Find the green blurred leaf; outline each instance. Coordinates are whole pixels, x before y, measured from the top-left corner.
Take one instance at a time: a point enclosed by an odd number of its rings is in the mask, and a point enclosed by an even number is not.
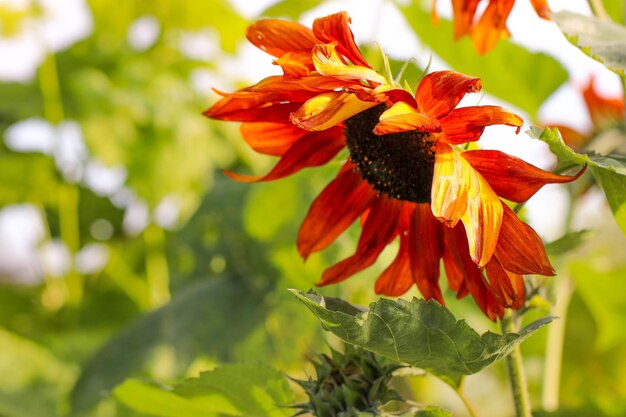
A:
[[[449,411],[442,409],[438,407],[430,406],[429,405],[426,409],[418,411],[419,412],[415,413],[414,417],[452,417],[452,413]]]
[[[143,368],[157,349],[166,346],[175,351],[176,365],[181,371],[200,355],[207,354],[226,360],[230,358],[230,347],[254,329],[263,319],[261,294],[253,293],[237,284],[236,280],[218,279],[208,279],[189,285],[175,295],[169,304],[138,319],[114,337],[89,359],[83,368],[82,374],[75,385],[71,397],[73,408],[80,412],[88,409],[101,399],[102,395],[127,378]],[[224,320],[224,312],[228,312],[228,320]]]
[[[482,56],[477,54],[470,39],[466,36],[454,43],[452,22],[441,18],[438,25],[434,25],[429,12],[424,11],[421,0],[414,0],[405,5],[398,5],[411,27],[424,44],[456,70],[463,73],[480,77],[485,91],[498,97],[514,105],[536,117],[540,106],[568,77],[567,73],[560,63],[550,56],[540,53],[532,53],[522,47],[502,39],[493,50]]]
[[[261,12],[259,16],[276,17],[285,17],[293,20],[297,20],[301,17],[303,13],[316,7],[323,3],[323,0],[301,0],[297,1],[289,0],[282,0],[270,6]]]
[[[427,370],[453,387],[458,387],[463,376],[476,373],[503,357],[537,330],[552,321],[551,317],[544,318],[533,323],[521,330],[519,334],[511,333],[501,335],[490,332],[480,335],[463,321],[457,321],[450,311],[434,301],[427,302],[415,298],[411,301],[382,299],[369,305],[369,311],[356,313],[345,308],[337,309],[323,297],[311,291],[307,293],[291,290],[320,320],[324,328],[333,333],[346,342],[363,348],[401,362]]]
[[[585,242],[590,231],[585,229],[580,231],[572,232],[568,233],[560,238],[545,245],[546,252],[550,255],[560,255],[571,251],[577,248]]]
[[[12,204],[29,203],[48,205],[56,205],[58,198],[58,189],[61,181],[58,175],[54,161],[49,157],[39,153],[17,153],[0,151],[0,206]]]
[[[615,22],[620,23],[626,23],[626,15],[624,14],[625,8],[625,4],[623,0],[603,0],[603,3],[607,12]]]
[[[536,138],[548,144],[551,151],[557,156],[561,169],[571,168],[576,166],[585,165],[589,166],[593,175],[600,186],[604,191],[608,202],[615,218],[622,231],[626,234],[626,164],[619,158],[594,154],[580,154],[575,152],[565,144],[559,131],[555,128],[549,128],[541,129],[533,126],[527,133],[532,137]]]
[[[115,397],[130,408],[140,412],[161,417],[178,417],[182,415],[193,417],[215,417],[219,415],[254,417],[285,417],[293,413],[287,406],[294,402],[293,393],[284,376],[279,372],[267,366],[246,364],[223,365],[211,371],[201,373],[199,377],[188,379],[171,390],[135,380],[128,380],[114,390]]]
[[[626,27],[611,22],[605,21],[593,16],[586,16],[567,11],[553,13],[551,17],[557,24],[567,39],[573,44],[579,48],[586,54],[605,65],[609,69],[623,76],[626,76]]]

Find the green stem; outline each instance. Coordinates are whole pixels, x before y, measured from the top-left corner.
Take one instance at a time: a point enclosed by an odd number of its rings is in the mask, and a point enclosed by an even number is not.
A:
[[[72,256],[79,252],[80,244],[79,207],[79,192],[76,186],[68,184],[61,184],[59,187],[58,204],[60,233],[60,238],[67,246]],[[81,302],[83,295],[83,278],[76,270],[72,263],[65,280],[68,293],[68,302],[72,305],[77,305]]]
[[[170,299],[169,280],[169,269],[167,259],[164,253],[165,245],[165,235],[164,230],[155,225],[149,225],[145,230],[143,235],[146,246],[146,269],[148,286],[150,291],[150,297],[152,305],[156,307],[164,304]]]
[[[512,389],[517,417],[532,417],[531,407],[526,377],[523,364],[521,349],[518,344],[506,358]],[[514,333],[518,331],[518,326],[515,321],[510,310],[507,310],[504,317],[501,322],[503,332],[508,333]]]
[[[455,390],[455,391],[464,404],[471,417],[480,417],[476,409],[469,399],[465,393],[463,389],[463,384],[462,382],[458,389]]]
[[[588,0],[588,3],[591,9],[593,14],[597,17],[602,20],[611,21],[611,19],[609,15],[606,11],[602,2],[602,0]]]
[[[64,118],[63,106],[57,68],[55,57],[53,53],[48,53],[46,57],[40,66],[38,75],[43,101],[43,110],[45,119],[51,123],[55,124],[61,122]]]
[[[542,408],[549,412],[557,410],[559,406],[560,381],[567,314],[569,304],[573,290],[573,282],[567,277],[561,277],[557,279],[555,291],[555,303],[551,310],[551,314],[559,318],[550,325],[547,339],[544,372],[542,396]]]

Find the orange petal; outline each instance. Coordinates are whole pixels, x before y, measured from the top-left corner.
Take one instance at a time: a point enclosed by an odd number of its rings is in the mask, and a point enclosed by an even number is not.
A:
[[[402,101],[395,103],[380,115],[379,121],[374,130],[375,134],[379,135],[402,132],[412,130],[417,130],[427,132],[437,132],[442,130],[438,120],[426,113],[420,113],[413,107]]]
[[[221,100],[203,113],[203,115],[214,119],[230,121],[255,122],[260,121],[289,123],[289,116],[301,106],[301,103],[266,103],[262,105],[242,99],[228,97]]]
[[[312,132],[308,133],[299,139],[287,150],[273,169],[266,176],[248,176],[234,173],[229,171],[224,171],[228,176],[240,182],[249,182],[268,181],[282,178],[295,173],[307,167],[318,166],[325,164],[333,158],[345,145],[345,139],[343,135],[343,129],[339,128],[335,128],[320,132]]]
[[[472,31],[474,16],[475,16],[479,0],[452,0],[454,31],[454,38],[457,40],[464,35],[468,34]]]
[[[297,52],[291,52],[284,54],[273,62],[273,64],[278,65],[282,68],[285,76],[300,77],[305,77],[315,70],[312,59],[311,52],[309,51],[301,51]]]
[[[516,133],[519,133],[520,128],[523,124],[523,119],[515,114],[498,106],[472,106],[452,110],[446,117],[440,120],[444,134],[442,139],[448,143],[453,144],[460,144],[479,140],[486,126],[496,125],[501,124],[518,127]]]
[[[290,120],[302,129],[311,130],[323,130],[336,125],[353,116],[369,108],[376,106],[380,102],[374,101],[361,101],[352,93],[340,91],[331,92],[320,94],[306,101],[296,112],[291,115]]]
[[[249,146],[257,152],[268,155],[281,156],[288,150],[290,146],[308,132],[297,127],[290,123],[254,122],[247,122],[241,124],[240,131],[244,139]]]
[[[442,118],[452,111],[458,104],[465,94],[480,91],[482,87],[480,79],[462,74],[453,71],[445,70],[430,73],[422,79],[417,88],[416,97],[419,111],[428,113],[438,119]]]
[[[244,90],[257,93],[262,92],[267,94],[274,93],[273,99],[281,101],[295,101],[301,98],[308,99],[312,95],[308,93],[317,93],[342,88],[346,85],[343,81],[323,76],[316,74],[303,77],[279,76],[268,77],[256,84]]]
[[[473,150],[462,153],[463,158],[467,160],[473,168],[481,174],[498,195],[508,200],[520,203],[527,200],[546,184],[571,182],[578,178],[584,172],[585,168],[581,169],[575,176],[566,176],[550,173],[525,162],[518,158],[496,150]]]
[[[346,65],[336,50],[337,44],[335,43],[316,45],[313,49],[312,59],[316,69],[320,74],[349,81],[360,80],[372,81],[381,84],[387,84],[386,79],[375,71],[367,67],[355,65]]]
[[[547,256],[542,240],[530,226],[519,220],[513,211],[504,204],[502,204],[504,210],[501,229],[494,255],[498,260],[504,269],[513,273],[522,274],[538,274],[546,276],[552,276],[555,274]]]
[[[299,232],[297,243],[298,250],[301,256],[306,259],[312,253],[322,250],[330,244],[354,222],[366,209],[370,207],[376,197],[370,186],[362,180],[360,174],[354,171],[352,164],[348,163],[352,168],[340,173],[320,194],[312,204],[303,222]]]
[[[325,270],[318,285],[325,285],[339,282],[344,280],[374,263],[380,253],[393,239],[397,234],[397,226],[400,216],[402,208],[402,202],[384,197],[380,197],[376,199],[371,207],[363,228],[356,252],[355,254]]]
[[[597,131],[615,124],[621,120],[625,120],[626,116],[624,109],[624,100],[619,98],[606,98],[598,95],[594,85],[595,81],[593,77],[591,77],[587,86],[583,91],[583,96],[587,106],[592,122]]]
[[[382,294],[388,296],[400,296],[407,292],[413,284],[410,267],[410,258],[408,241],[408,237],[402,234],[400,241],[400,246],[398,254],[393,262],[378,278],[375,285],[375,290],[376,294]]]
[[[414,281],[425,299],[435,299],[444,305],[443,297],[438,283],[440,275],[440,263],[443,253],[443,242],[442,227],[439,222],[435,219],[428,204],[416,204],[409,232],[409,250],[411,262],[411,270]]]
[[[551,11],[546,0],[531,0],[531,3],[535,10],[537,14],[541,17],[545,19],[549,19],[549,18]]]
[[[487,7],[472,31],[472,38],[476,51],[483,54],[492,49],[502,37],[508,37],[508,31],[506,28],[506,21],[516,0],[492,0]]]
[[[444,228],[444,265],[450,288],[458,288],[458,292],[457,298],[463,296],[467,290],[472,296],[481,310],[492,320],[503,316],[504,310],[487,284],[482,272],[469,256],[469,250],[466,238],[466,234],[462,225],[458,225],[456,228]]]
[[[460,218],[466,229],[471,258],[482,268],[490,259],[495,248],[502,220],[502,203],[484,178],[456,151],[449,145],[437,141],[436,150],[431,202],[433,215],[448,226],[454,227]]]
[[[502,306],[517,309],[521,308],[524,304],[525,300],[525,288],[522,275],[509,272],[505,270],[494,256],[485,268],[490,283],[490,287],[496,298]]]
[[[249,26],[246,32],[247,39],[258,48],[276,57],[280,57],[286,53],[300,51],[310,51],[319,41],[314,35],[312,30],[301,24],[289,21],[272,19],[264,19],[256,22]]]
[[[337,51],[348,58],[353,64],[368,67],[370,66],[362,55],[354,40],[354,37],[349,25],[351,20],[347,12],[343,11],[338,13],[324,17],[316,19],[313,24],[313,31],[316,37],[325,43],[337,42]]]

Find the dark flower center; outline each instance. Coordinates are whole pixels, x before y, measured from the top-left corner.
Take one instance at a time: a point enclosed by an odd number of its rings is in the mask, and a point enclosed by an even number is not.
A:
[[[372,132],[378,122],[380,115],[387,109],[383,103],[356,115],[346,120],[345,135],[352,162],[357,166],[363,179],[369,183],[375,190],[396,199],[418,203],[427,203],[431,201],[431,189],[433,177],[435,154],[434,146],[436,141],[428,132],[412,131],[382,135],[377,135]]]

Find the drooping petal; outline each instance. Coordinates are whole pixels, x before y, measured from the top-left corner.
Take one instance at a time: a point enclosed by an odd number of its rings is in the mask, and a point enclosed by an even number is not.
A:
[[[325,76],[338,78],[344,80],[352,81],[361,80],[372,81],[381,84],[387,84],[386,79],[375,71],[368,67],[356,65],[348,65],[343,62],[336,49],[337,45],[336,43],[318,45],[314,47],[312,57],[316,70],[321,74]]]
[[[434,299],[444,304],[443,297],[438,283],[440,275],[440,261],[443,255],[443,238],[442,225],[433,217],[429,204],[416,204],[411,224],[408,235],[409,237],[408,247],[411,264],[411,270],[414,281],[425,299]]]
[[[285,100],[294,101],[304,97],[303,101],[311,97],[311,93],[315,94],[345,87],[345,82],[340,80],[315,74],[312,74],[304,77],[278,76],[271,76],[248,88],[247,91],[255,92],[274,93],[275,99],[283,101]]]
[[[454,37],[456,41],[461,37],[471,32],[473,25],[474,16],[475,16],[479,0],[452,0],[454,30]]]
[[[325,43],[337,42],[337,51],[348,58],[353,64],[368,67],[370,66],[362,55],[358,47],[355,42],[354,37],[349,25],[351,20],[347,12],[343,11],[338,13],[324,17],[316,19],[313,24],[313,31],[316,37]]]
[[[595,79],[592,77],[583,91],[583,97],[586,103],[593,125],[596,130],[601,130],[618,122],[626,117],[624,106],[624,100],[619,98],[606,98],[598,95],[595,86]]]
[[[262,121],[267,122],[289,122],[290,115],[300,107],[302,103],[266,103],[262,105],[251,106],[251,104],[244,99],[226,97],[218,102],[202,114],[213,119],[231,121],[254,122]]]
[[[531,0],[531,3],[536,12],[540,17],[545,19],[549,19],[551,11],[546,0]]]
[[[483,177],[456,151],[450,145],[437,141],[431,198],[431,207],[434,216],[448,226],[454,227],[460,219],[465,226],[471,257],[481,268],[488,262],[492,255],[496,245],[502,219],[502,205],[498,197]]]
[[[546,276],[552,276],[555,274],[546,253],[541,239],[532,228],[520,220],[518,218],[512,210],[502,203],[503,209],[502,225],[494,255],[505,270],[519,274],[538,274]]]
[[[452,144],[462,144],[479,140],[486,126],[497,125],[501,124],[511,126],[517,126],[516,133],[519,133],[520,128],[523,124],[523,119],[515,114],[498,106],[472,106],[452,110],[447,116],[440,120],[444,134],[442,138],[445,142]]]
[[[519,309],[524,305],[525,297],[525,289],[522,275],[513,273],[506,271],[494,256],[485,267],[487,275],[489,279],[490,287],[500,304],[505,307],[511,307],[515,309]]]
[[[340,91],[334,91],[320,94],[308,100],[294,113],[290,116],[290,120],[302,129],[317,131],[327,129],[338,124],[360,112],[380,104],[376,101],[364,101],[360,100],[352,93]]]
[[[420,113],[413,107],[402,101],[395,103],[381,114],[379,121],[374,130],[374,134],[381,135],[402,132],[412,130],[418,130],[426,132],[437,132],[442,130],[438,120],[426,113]]]
[[[318,285],[324,285],[336,283],[344,280],[374,263],[380,253],[391,241],[397,234],[397,226],[400,216],[402,208],[402,202],[384,197],[380,197],[376,199],[371,207],[363,228],[357,248],[356,253],[350,257],[332,266],[324,271],[322,278]]]
[[[345,145],[345,139],[343,135],[343,129],[337,127],[321,132],[312,132],[308,133],[296,141],[283,155],[279,161],[271,171],[266,176],[248,176],[234,173],[229,171],[224,171],[228,176],[240,182],[250,182],[267,181],[279,179],[295,173],[307,167],[319,166],[324,164],[331,160]]]
[[[585,172],[583,167],[575,176],[567,176],[555,174],[536,167],[518,158],[496,150],[470,150],[462,153],[463,158],[469,162],[471,166],[481,174],[490,185],[496,194],[508,200],[520,203],[527,200],[546,184],[572,182]]]
[[[481,90],[482,86],[480,79],[462,74],[452,71],[451,70],[433,72],[427,75],[422,79],[417,88],[416,97],[419,111],[428,113],[434,117],[439,119],[445,116],[453,110],[467,93],[477,92]]]
[[[244,122],[240,127],[240,131],[244,139],[249,146],[257,152],[268,155],[281,156],[288,150],[290,146],[308,132],[297,127],[290,123],[254,122]]]
[[[246,32],[247,39],[258,48],[276,57],[280,57],[286,53],[311,50],[315,44],[319,43],[311,29],[301,24],[289,21],[273,19],[264,19],[256,22],[249,26]]]
[[[322,250],[330,244],[354,222],[365,210],[371,206],[376,197],[375,193],[367,183],[361,179],[360,174],[352,169],[346,169],[337,176],[321,193],[312,204],[303,222],[298,235],[297,245],[300,255],[305,259],[312,253]],[[354,167],[351,163],[347,164]]]
[[[458,298],[464,295],[468,290],[481,310],[492,320],[502,316],[504,312],[503,308],[497,300],[487,284],[482,272],[472,260],[469,255],[469,250],[466,238],[466,233],[463,229],[463,227],[460,223],[456,228],[444,228],[444,265],[450,288],[453,289],[458,288]]]
[[[376,294],[382,294],[388,296],[400,296],[408,291],[413,284],[410,267],[411,259],[409,251],[408,237],[401,233],[400,240],[400,246],[399,251],[395,259],[392,263],[378,278],[375,285],[375,290]]]
[[[290,52],[283,55],[272,63],[278,65],[282,68],[285,76],[296,77],[303,77],[308,76],[311,72],[315,70],[310,51],[301,51],[297,52]]]
[[[472,33],[472,38],[475,48],[479,54],[483,54],[495,47],[500,38],[504,38],[509,36],[509,32],[506,28],[506,21],[516,0],[491,0],[477,23],[474,27]]]

